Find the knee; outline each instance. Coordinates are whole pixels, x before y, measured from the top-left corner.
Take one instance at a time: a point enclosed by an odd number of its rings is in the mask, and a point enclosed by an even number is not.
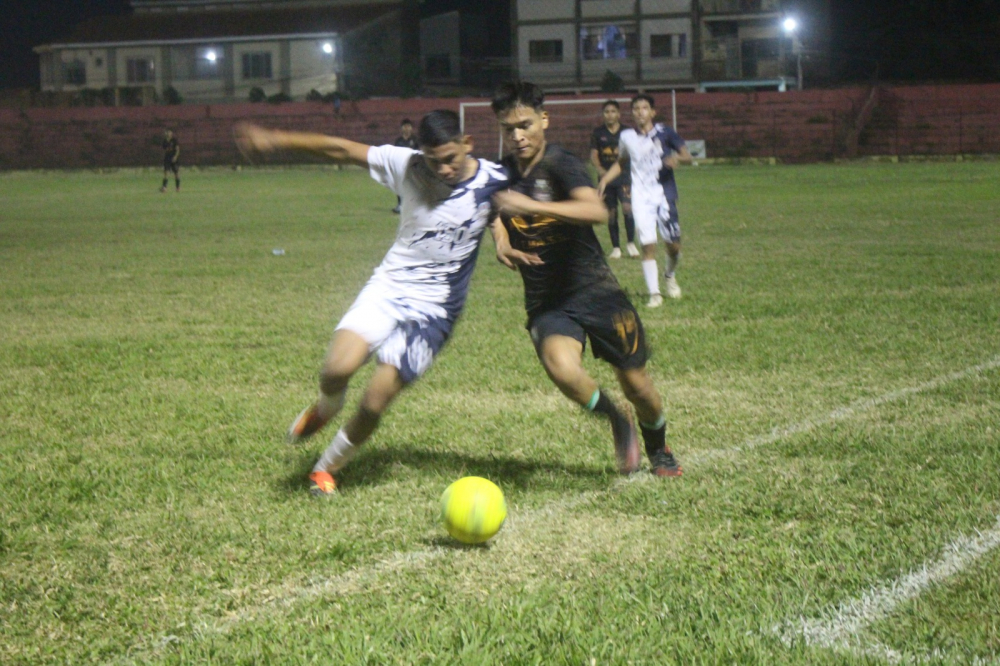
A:
[[[540,355],[540,359],[546,371],[552,379],[558,383],[566,383],[571,381],[578,373],[581,367],[579,358],[560,349],[543,349]]]
[[[320,389],[323,394],[328,395],[334,395],[346,389],[352,373],[345,372],[345,369],[337,367],[336,365],[328,365],[321,370],[320,377]]]
[[[370,390],[363,395],[358,408],[359,413],[368,421],[376,424],[387,409],[392,398]]]

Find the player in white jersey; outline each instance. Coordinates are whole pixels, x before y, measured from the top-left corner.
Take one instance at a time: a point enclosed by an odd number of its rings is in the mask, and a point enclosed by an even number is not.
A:
[[[692,157],[683,139],[671,128],[659,123],[654,124],[655,106],[652,96],[641,94],[632,99],[632,110],[635,129],[622,129],[619,142],[619,159],[600,180],[598,188],[602,196],[606,187],[619,176],[625,162],[629,162],[632,181],[632,209],[638,239],[642,247],[642,268],[650,295],[647,307],[659,307],[663,301],[660,291],[656,255],[657,231],[665,242],[667,255],[665,278],[667,296],[680,299],[681,291],[674,274],[680,257],[681,241],[676,202],[678,197],[673,171],[680,163],[691,164]]]
[[[326,135],[267,130],[250,124],[237,127],[237,142],[244,153],[294,149],[322,154],[336,161],[367,167],[372,177],[401,197],[401,220],[396,240],[337,327],[322,369],[318,399],[295,419],[288,431],[291,442],[303,441],[320,430],[341,411],[350,379],[373,354],[378,364],[356,413],[339,430],[310,473],[310,490],[317,496],[331,495],[337,487],[332,475],[342,468],[361,444],[372,434],[386,408],[401,390],[422,375],[445,344],[464,305],[482,234],[489,221],[491,195],[509,186],[506,171],[494,163],[471,157],[472,139],[461,132],[458,115],[451,111],[432,111],[421,121],[417,134],[421,151],[395,146],[374,147]]]

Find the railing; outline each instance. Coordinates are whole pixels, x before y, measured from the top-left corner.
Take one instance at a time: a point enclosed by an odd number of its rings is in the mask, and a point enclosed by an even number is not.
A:
[[[779,0],[700,0],[701,11],[705,14],[735,14],[758,13],[771,13],[780,11],[780,4]]]

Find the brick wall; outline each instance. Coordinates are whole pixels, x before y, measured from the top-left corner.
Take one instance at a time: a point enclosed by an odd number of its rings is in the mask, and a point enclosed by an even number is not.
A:
[[[0,110],[0,169],[160,166],[162,129],[173,128],[182,144],[182,165],[224,165],[241,161],[231,138],[233,124],[246,119],[269,126],[334,134],[373,144],[389,143],[397,136],[400,119],[410,117],[416,124],[424,113],[440,107],[458,111],[460,99],[394,99],[345,102],[337,116],[329,103],[194,105],[143,107]],[[709,157],[774,157],[787,161],[820,161],[844,155],[846,134],[869,91],[861,87],[829,90],[735,93],[677,93],[678,132],[687,139],[706,139]],[[860,154],[1000,152],[1000,85],[885,88],[861,141]],[[571,97],[594,100],[594,104],[548,106],[552,118],[548,138],[585,158],[591,130],[600,123],[600,103],[605,96]],[[489,108],[466,108],[467,131],[474,136],[480,155],[497,156],[497,128]],[[671,95],[656,94],[658,111],[668,123],[671,118]],[[301,156],[281,155],[270,159],[302,161]],[[623,121],[629,122],[628,104],[623,104]]]

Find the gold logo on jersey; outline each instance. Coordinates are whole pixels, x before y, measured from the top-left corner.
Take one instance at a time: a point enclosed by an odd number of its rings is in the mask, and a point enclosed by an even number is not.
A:
[[[521,216],[511,216],[510,221],[512,226],[525,240],[526,247],[531,248],[541,247],[564,239],[564,235],[555,231],[551,226],[558,223],[557,219],[547,216],[536,215],[531,217],[530,221]]]
[[[639,339],[638,332],[638,326],[635,313],[627,310],[615,314],[612,318],[614,327],[622,342],[622,346],[623,352],[627,355],[634,355],[638,350]]]

